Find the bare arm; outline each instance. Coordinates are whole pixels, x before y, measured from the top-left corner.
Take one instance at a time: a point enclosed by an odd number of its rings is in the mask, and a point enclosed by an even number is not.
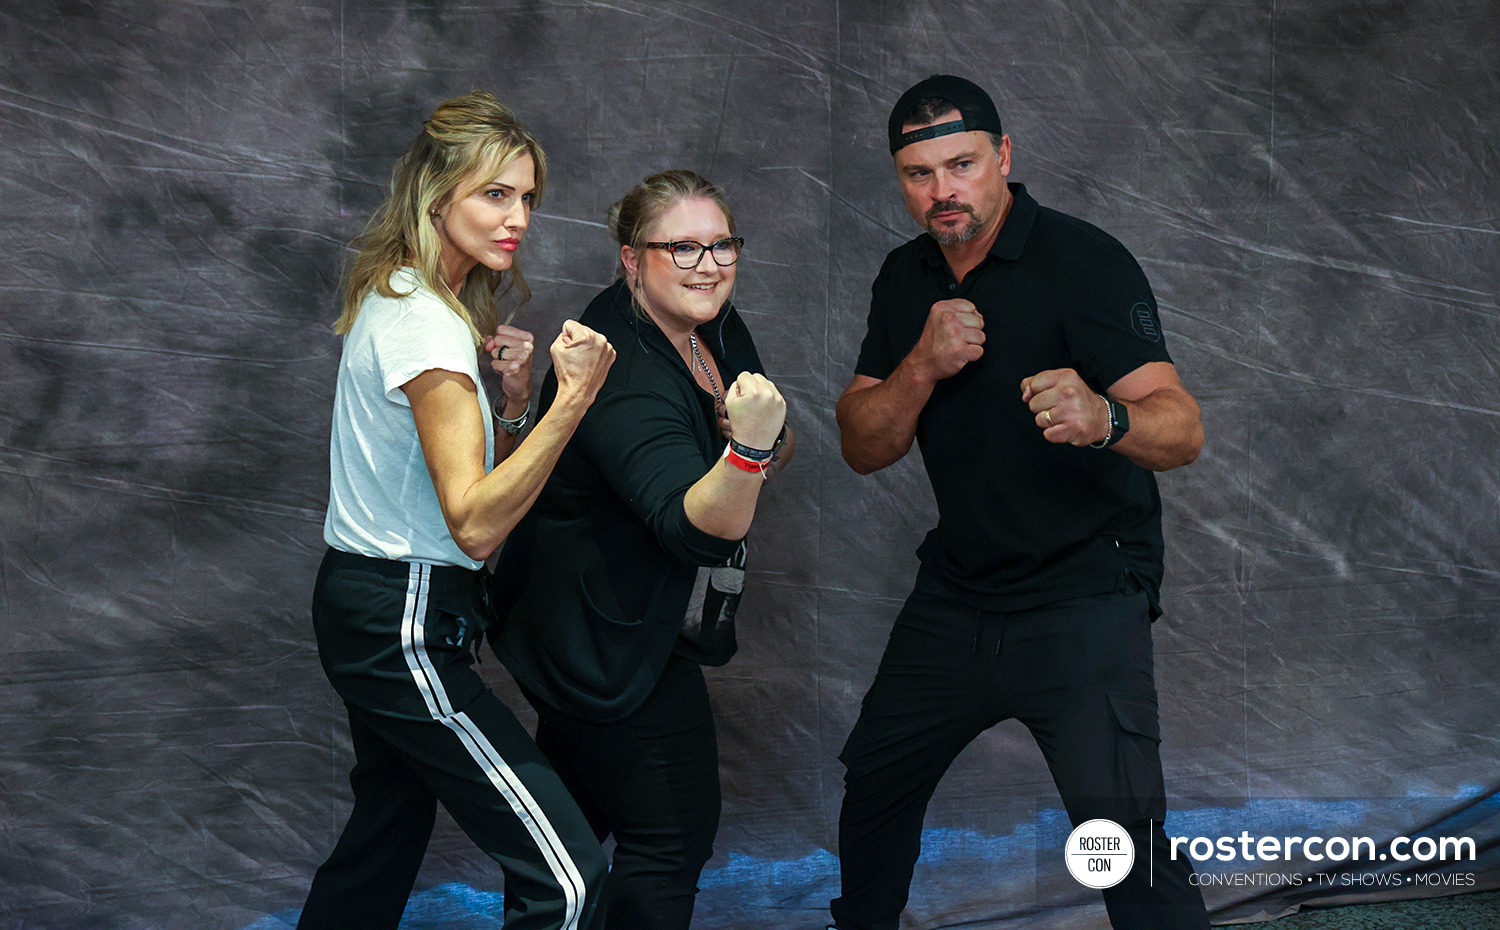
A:
[[[524,443],[493,470],[485,474],[483,417],[490,415],[479,407],[477,388],[467,376],[439,369],[427,370],[401,387],[410,401],[422,450],[448,529],[458,547],[473,559],[484,559],[496,548],[534,502],[563,449],[599,389],[614,358],[614,350],[602,336],[570,320],[552,347],[554,367],[559,373],[558,398]]]
[[[918,380],[898,367],[891,377],[883,381],[856,374],[836,405],[836,418],[841,434],[841,452],[846,463],[856,472],[863,475],[882,469],[904,457],[914,441],[918,417],[936,383]]]
[[[968,300],[956,299],[937,302],[932,307],[919,342],[884,381],[857,374],[837,403],[836,416],[841,432],[841,451],[846,462],[859,474],[868,474],[888,466],[905,456],[913,443],[918,419],[937,382],[951,376],[983,355],[983,318]]]
[[[1108,448],[1155,472],[1169,470],[1195,461],[1205,440],[1198,403],[1182,385],[1174,365],[1168,362],[1149,362],[1126,375],[1107,388],[1108,396],[1126,405],[1130,427],[1124,438]],[[1072,368],[1040,372],[1022,381],[1022,399],[1036,416],[1037,424],[1049,441],[1083,445],[1102,440],[1109,430],[1107,405],[1102,398],[1087,387]]]
[[[684,496],[683,505],[688,520],[701,531],[723,539],[739,540],[748,533],[765,479],[761,474],[740,469],[721,458]],[[753,449],[771,449],[785,420],[785,401],[772,383],[762,375],[742,372],[726,393],[725,405],[730,426],[738,441]]]

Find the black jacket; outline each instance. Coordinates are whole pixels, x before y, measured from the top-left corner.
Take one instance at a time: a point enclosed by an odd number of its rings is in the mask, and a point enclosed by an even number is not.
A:
[[[579,321],[607,336],[618,354],[605,383],[566,448],[535,506],[508,539],[492,583],[499,628],[490,634],[494,651],[521,684],[556,709],[597,723],[626,717],[646,699],[677,642],[699,566],[722,564],[736,554],[741,542],[707,535],[689,522],[682,503],[687,490],[713,466],[726,444],[716,425],[712,397],[699,388],[683,359],[652,320],[635,315],[628,289],[619,281],[592,301]],[[741,371],[763,372],[752,338],[736,311],[727,303],[716,319],[697,330],[730,381]],[[549,371],[542,388],[541,407],[544,413],[556,395],[556,376]],[[727,661],[733,642],[716,661]]]

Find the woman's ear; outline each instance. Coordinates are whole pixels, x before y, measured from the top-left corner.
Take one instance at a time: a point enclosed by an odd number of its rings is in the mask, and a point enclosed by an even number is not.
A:
[[[428,218],[436,225],[441,223],[454,199],[454,191],[450,191],[435,199],[428,208]]]
[[[622,245],[620,249],[620,261],[626,272],[627,279],[633,283],[637,274],[639,256],[637,252],[629,246]]]

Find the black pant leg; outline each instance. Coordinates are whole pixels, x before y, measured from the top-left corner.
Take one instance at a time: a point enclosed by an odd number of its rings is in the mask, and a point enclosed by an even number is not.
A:
[[[333,685],[345,699],[365,758],[376,754],[361,779],[382,803],[366,807],[398,825],[402,854],[380,852],[397,838],[368,840],[379,817],[361,812],[348,845],[338,858],[344,869],[356,868],[389,899],[408,894],[422,850],[411,850],[419,831],[423,849],[431,826],[432,798],[441,801],[464,831],[505,870],[508,930],[597,930],[603,923],[602,892],[607,866],[594,834],[564,786],[520,724],[472,669],[473,636],[481,626],[475,607],[472,572],[330,553],[324,562],[313,604],[321,659]],[[313,918],[330,920],[330,926],[396,927],[401,913],[367,922],[350,921],[357,893],[344,882],[316,887]],[[425,827],[395,817],[388,794],[420,798]]]
[[[844,930],[894,930],[907,903],[927,805],[939,781],[964,747],[998,719],[987,689],[994,657],[979,654],[975,644],[979,626],[977,610],[918,590],[910,596],[897,619],[874,680],[863,701],[860,715],[839,758],[847,768],[839,828],[841,894],[829,905],[836,926]]]
[[[435,818],[436,800],[431,790],[401,754],[363,723],[356,710],[350,712],[351,733],[357,762],[350,775],[355,806],[333,852],[317,872],[297,926],[299,930],[333,930],[354,926],[372,928],[397,927],[427,848]]]
[[[1162,823],[1167,807],[1159,753],[1159,730],[1150,623],[1144,594],[1117,594],[1075,600],[1011,616],[1006,622],[1001,648],[1008,687],[1022,695],[1016,716],[1030,728],[1048,764],[1073,825],[1097,818],[1110,819],[1128,830],[1137,850],[1132,870],[1123,882],[1102,892],[1115,930],[1201,930],[1209,925],[1200,891],[1189,882],[1193,867],[1187,859],[1171,860]]]
[[[716,734],[702,669],[694,662],[674,654],[644,704],[621,721],[597,724],[563,714],[533,698],[539,717],[537,740],[601,836],[612,835],[615,843],[608,885],[608,927],[612,930],[686,930],[690,926],[700,873],[711,854],[721,809]]]
[[[506,927],[510,930],[557,928],[564,930],[596,930],[604,925],[605,910],[602,904],[607,865],[595,835],[560,778],[508,708],[487,691],[468,706],[439,721],[414,721],[386,718],[371,723],[402,752],[463,831],[502,868],[505,878]]]

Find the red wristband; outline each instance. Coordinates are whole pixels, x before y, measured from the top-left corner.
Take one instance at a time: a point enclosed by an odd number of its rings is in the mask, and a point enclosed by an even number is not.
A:
[[[761,474],[764,479],[765,467],[769,464],[769,460],[765,461],[755,461],[737,453],[730,447],[726,445],[723,457],[728,463],[735,467],[748,472]]]

